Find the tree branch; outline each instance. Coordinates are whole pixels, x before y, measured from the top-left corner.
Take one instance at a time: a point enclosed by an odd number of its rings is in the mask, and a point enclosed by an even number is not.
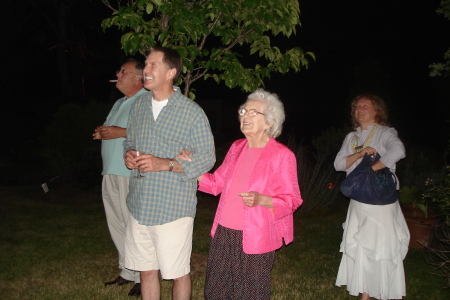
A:
[[[228,47],[221,50],[221,54],[222,54],[228,51],[237,44],[240,40],[246,36],[255,29],[253,28],[247,31],[247,32],[243,34],[238,36]],[[214,60],[218,60],[220,55],[217,55],[214,59]]]
[[[117,12],[117,9],[116,9],[109,4],[110,3],[104,0],[101,0],[102,3],[115,12]],[[118,6],[120,6],[120,0],[118,0]]]
[[[191,82],[192,83],[203,77],[208,71],[210,69],[204,69],[204,71],[192,77]]]
[[[169,29],[169,24],[170,16],[165,14],[161,16],[161,30],[168,29]],[[163,0],[163,2],[168,2],[168,0]],[[164,42],[163,40],[162,42]]]
[[[190,89],[191,83],[194,82],[190,80],[191,76],[191,73],[188,71],[186,76],[183,77],[183,81],[185,84],[185,89],[184,94],[187,98],[188,97]]]
[[[240,34],[226,49],[225,47],[222,51],[221,50],[222,54],[228,51],[233,47],[242,39],[252,32],[254,29],[253,27],[243,34]],[[203,70],[204,71],[199,73],[194,76],[189,76],[190,78],[190,82],[192,83],[201,78],[207,73],[209,69],[205,69]],[[220,13],[210,28],[210,33],[217,23],[222,13],[221,11]],[[201,50],[207,37],[208,36],[205,36],[199,48]],[[214,58],[214,60],[218,60],[220,55],[219,55]]]
[[[225,51],[222,52],[226,52],[227,51],[236,45],[241,39],[245,37],[251,32],[255,29],[253,28],[252,28],[245,33],[244,34],[237,37],[236,40],[231,43],[230,46],[223,50]]]
[[[196,1],[192,1],[190,5],[189,4],[187,8],[190,10],[192,9]],[[199,6],[201,6],[207,1],[205,0],[201,1],[200,0]]]
[[[218,15],[217,17],[211,25],[209,29],[210,34],[211,33],[213,29],[217,24],[217,23],[223,14],[222,10]],[[199,47],[197,48],[200,50],[202,50],[207,38],[210,35],[205,35],[203,38],[201,43]]]

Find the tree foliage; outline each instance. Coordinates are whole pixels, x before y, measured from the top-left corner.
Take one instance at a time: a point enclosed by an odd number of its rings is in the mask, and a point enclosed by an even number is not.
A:
[[[430,75],[431,77],[442,76],[449,76],[450,74],[450,47],[449,49],[444,55],[444,62],[436,63],[431,64],[430,66],[431,72],[430,70]],[[439,14],[442,14],[443,16],[449,20],[450,20],[450,0],[442,0],[440,3],[440,8],[435,11]]]
[[[180,82],[185,84],[185,95],[194,96],[189,92],[193,83],[201,78],[205,79],[212,78],[218,83],[222,83],[231,88],[239,87],[244,91],[249,92],[263,85],[263,80],[270,77],[271,72],[285,73],[291,70],[298,72],[302,67],[308,68],[309,59],[314,59],[314,53],[305,52],[299,47],[288,49],[271,45],[271,39],[279,35],[288,38],[295,33],[300,24],[299,16],[300,10],[298,0],[118,0],[115,8],[110,0],[100,0],[113,11],[112,16],[102,22],[103,29],[115,27],[124,32],[121,41],[124,52],[128,54],[145,53],[154,45],[171,47],[178,50],[182,57],[184,66]],[[252,55],[259,55],[258,64],[251,59]]]

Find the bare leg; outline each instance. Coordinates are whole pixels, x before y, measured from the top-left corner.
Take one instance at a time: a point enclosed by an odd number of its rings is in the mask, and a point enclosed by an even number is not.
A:
[[[173,300],[187,300],[191,299],[191,280],[190,275],[189,273],[181,277],[173,280]]]
[[[157,270],[152,270],[150,271],[142,271],[140,272],[141,284],[141,288],[142,300],[160,300],[160,290],[159,275],[159,271]]]
[[[363,293],[361,297],[361,300],[370,300],[371,298],[367,293]]]

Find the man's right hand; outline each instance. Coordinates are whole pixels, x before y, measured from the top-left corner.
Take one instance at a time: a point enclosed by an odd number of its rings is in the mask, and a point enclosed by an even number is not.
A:
[[[136,169],[137,167],[136,163],[135,163],[134,159],[136,156],[136,150],[128,150],[125,154],[124,161],[125,159],[125,165],[130,169]]]
[[[93,135],[92,135],[94,140],[107,140],[121,138],[126,138],[126,128],[124,128],[116,126],[109,126],[101,125],[103,126],[98,126],[94,131]]]
[[[126,138],[126,128],[124,128],[116,126],[102,126],[98,127],[100,133],[103,140],[107,140],[121,138]]]

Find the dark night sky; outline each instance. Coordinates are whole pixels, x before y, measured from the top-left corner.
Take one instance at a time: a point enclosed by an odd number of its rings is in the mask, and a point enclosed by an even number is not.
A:
[[[435,12],[439,5],[439,0],[386,0],[370,1],[300,0],[302,26],[294,37],[280,45],[301,47],[316,54],[317,61],[310,64],[309,70],[283,75],[275,75],[266,84],[267,89],[278,94],[285,104],[287,116],[286,131],[294,131],[297,137],[309,139],[327,127],[349,125],[349,100],[359,92],[366,91],[380,94],[386,100],[390,110],[391,122],[403,139],[444,146],[448,138],[449,101],[450,89],[449,80],[428,78],[428,65],[433,62],[442,61],[444,52],[450,47],[450,22]],[[57,24],[50,0],[34,0],[40,7],[31,6],[32,1],[22,1],[4,0],[4,6],[7,13],[1,22],[3,44],[0,49],[4,61],[1,79],[4,104],[0,114],[5,139],[12,144],[22,142],[24,135],[32,138],[40,133],[60,104],[69,100],[60,96],[59,78],[54,49]],[[83,102],[90,97],[104,101],[119,96],[108,82],[122,57],[117,33],[113,30],[101,31],[100,22],[111,13],[97,0],[78,0],[72,7],[67,30],[71,39],[68,54],[72,63],[70,67],[74,74],[85,73],[84,81],[86,97],[75,97],[70,100]],[[225,100],[224,118],[235,120],[237,107],[247,96],[242,92],[215,85],[212,80],[195,84],[198,100],[219,99]],[[76,79],[75,89],[81,93],[81,79]]]
[[[428,64],[442,60],[443,54],[450,45],[450,22],[435,12],[439,2],[426,0],[412,1],[401,0],[389,1],[340,1],[316,0],[314,1],[300,1],[302,28],[298,32],[295,42],[305,50],[314,52],[317,58],[316,62],[311,63],[309,70],[283,75],[277,75],[266,84],[266,88],[279,94],[286,105],[286,129],[294,128],[298,137],[309,137],[318,135],[320,131],[330,126],[341,127],[345,124],[349,124],[349,101],[358,93],[366,91],[378,94],[386,100],[390,113],[390,120],[403,139],[415,142],[421,141],[425,143],[445,145],[448,138],[449,128],[445,121],[449,116],[450,82],[429,77]]]

